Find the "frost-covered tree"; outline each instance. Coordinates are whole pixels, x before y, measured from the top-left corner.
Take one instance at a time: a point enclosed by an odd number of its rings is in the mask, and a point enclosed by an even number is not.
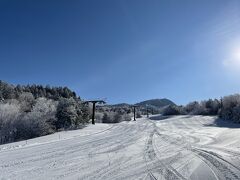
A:
[[[19,131],[18,132],[18,137],[16,138],[25,137],[23,138],[32,137],[36,137],[52,133],[55,131],[56,116],[57,108],[57,102],[53,101],[54,100],[49,100],[45,98],[37,98],[36,103],[33,107],[32,111],[26,114],[25,115],[20,122],[21,122],[18,127]]]
[[[20,102],[21,111],[24,112],[29,112],[31,111],[33,106],[35,102],[35,99],[33,95],[31,94],[33,93],[28,92],[24,92],[20,94],[18,98],[19,104]]]
[[[78,116],[76,106],[76,102],[72,99],[63,98],[61,99],[60,100],[57,109],[57,120],[56,125],[57,129],[64,128],[68,128],[72,126],[77,124],[77,120]]]
[[[239,104],[233,108],[233,112],[231,113],[233,113],[233,117],[232,120],[237,123],[240,123],[240,104]]]
[[[20,118],[20,106],[17,104],[4,103],[0,103],[0,144],[3,143],[10,142],[14,141],[16,132],[17,130],[15,125],[16,123]]]
[[[185,107],[185,111],[189,114],[193,115],[202,114],[202,108],[199,102],[195,101],[193,102],[192,102],[186,105]]]
[[[180,106],[172,105],[168,105],[170,106],[165,107],[162,112],[162,114],[168,116],[172,115],[176,115],[185,114],[183,111],[183,108]]]
[[[239,117],[240,111],[239,105],[240,107],[240,95],[238,94],[234,94],[236,95],[225,96],[222,100],[222,105],[221,109],[219,113],[220,117],[227,120],[232,120],[236,122],[240,122],[240,115]]]
[[[111,122],[110,117],[108,113],[104,113],[102,118],[102,122],[105,123],[110,123]]]
[[[16,96],[14,88],[14,86],[6,83],[0,80],[0,89],[1,95],[3,99],[14,99]]]

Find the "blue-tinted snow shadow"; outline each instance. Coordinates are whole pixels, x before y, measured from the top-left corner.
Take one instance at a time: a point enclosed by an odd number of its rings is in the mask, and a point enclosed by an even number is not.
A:
[[[161,120],[165,120],[170,118],[174,116],[169,116],[157,115],[159,116],[153,116],[148,118],[151,120],[160,121]]]
[[[205,126],[212,127],[210,126],[214,127],[227,128],[240,128],[240,124],[239,123],[235,123],[229,120],[225,120],[218,118],[216,118],[213,123],[205,124],[203,125]]]

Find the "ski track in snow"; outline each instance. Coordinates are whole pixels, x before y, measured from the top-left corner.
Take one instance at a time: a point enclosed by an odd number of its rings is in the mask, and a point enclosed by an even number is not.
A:
[[[189,116],[175,116],[163,119],[159,116],[153,116],[152,120],[145,118],[137,119],[137,121],[124,122],[116,124],[100,124],[92,125],[80,130],[65,132],[61,132],[51,135],[20,142],[13,143],[0,146],[0,180],[11,179],[67,179],[92,180],[96,179],[111,180],[122,180],[129,179],[154,180],[158,179],[177,180],[195,179],[199,180],[206,179],[217,179],[221,180],[230,179],[240,179],[240,128],[219,127],[213,123],[217,117]]]

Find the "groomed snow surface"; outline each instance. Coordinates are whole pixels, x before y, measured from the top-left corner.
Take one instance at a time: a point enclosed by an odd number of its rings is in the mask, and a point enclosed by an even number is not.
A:
[[[0,179],[22,179],[26,180],[39,179],[43,180],[52,179],[95,179],[110,180],[121,179],[125,180],[148,179],[197,179],[201,180],[214,179],[240,179],[240,127],[236,125],[223,121],[219,120],[215,117],[193,116],[176,116],[167,118],[159,116],[154,116],[149,119],[145,118],[137,119],[138,121],[124,122],[117,124],[103,124],[89,125],[85,128],[79,130],[56,133],[52,135],[0,146]]]

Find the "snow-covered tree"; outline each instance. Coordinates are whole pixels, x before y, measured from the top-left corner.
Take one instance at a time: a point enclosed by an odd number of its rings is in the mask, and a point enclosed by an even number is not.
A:
[[[20,106],[17,104],[4,103],[0,103],[0,143],[4,143],[14,141],[15,137],[16,130],[17,130],[15,125],[16,123],[19,119],[21,114],[20,113]]]

